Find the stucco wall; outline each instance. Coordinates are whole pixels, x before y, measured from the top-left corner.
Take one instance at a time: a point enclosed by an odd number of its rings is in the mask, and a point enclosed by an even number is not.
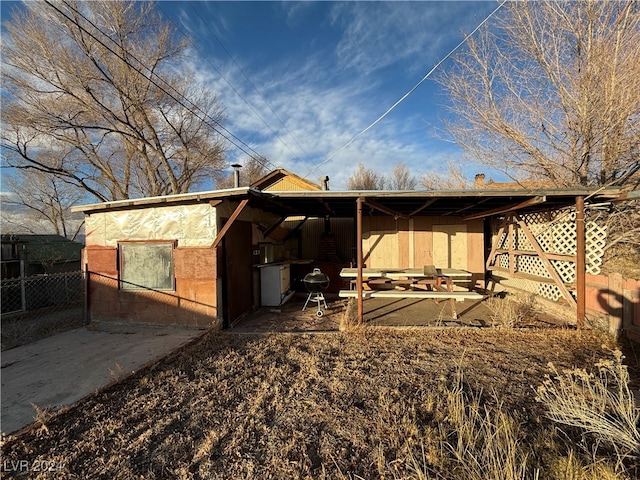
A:
[[[94,247],[85,249],[85,257],[89,266],[89,307],[90,321],[94,323],[104,322],[122,324],[176,325],[194,327],[219,327],[221,323],[218,318],[217,297],[216,264],[215,251],[208,248],[175,248],[174,253],[175,275],[175,291],[167,291],[123,290],[118,287],[117,247]]]
[[[218,317],[216,252],[210,248],[215,238],[217,221],[216,209],[207,204],[161,207],[122,211],[94,213],[87,217],[85,260],[90,272],[89,305],[90,320],[95,323],[123,323],[203,327],[216,326],[221,323]],[[175,287],[174,291],[124,290],[119,288],[118,241],[155,241],[159,240],[174,241],[177,247],[173,250]]]

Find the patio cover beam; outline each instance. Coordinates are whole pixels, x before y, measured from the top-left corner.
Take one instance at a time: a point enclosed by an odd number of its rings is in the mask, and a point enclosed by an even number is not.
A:
[[[423,210],[427,208],[433,204],[438,201],[438,198],[432,198],[419,207],[408,215],[410,216],[408,217],[412,217],[416,215]]]
[[[308,219],[310,217],[306,216],[287,234],[287,235],[284,240],[286,241],[296,233]]]
[[[289,217],[287,216],[282,216],[272,225],[264,230],[262,233],[265,238],[267,237],[277,228]]]
[[[249,199],[243,199],[238,205],[235,210],[230,217],[223,227],[219,232],[211,246],[212,250],[216,248],[222,240],[225,235],[239,215],[249,202]]]
[[[546,196],[537,196],[520,203],[494,209],[483,212],[476,213],[462,218],[465,221],[473,220],[489,216],[502,214],[515,211],[531,206],[539,204],[546,202]]]
[[[369,199],[363,199],[364,203],[373,208],[387,214],[398,218],[409,219],[409,216],[401,213],[389,208],[382,205],[376,201]]]
[[[621,194],[615,198],[610,201],[614,202],[631,201],[640,199],[640,190],[636,190],[636,191],[625,192]]]

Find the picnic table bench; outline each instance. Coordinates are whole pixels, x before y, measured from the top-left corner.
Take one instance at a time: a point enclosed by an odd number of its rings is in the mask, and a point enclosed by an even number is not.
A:
[[[469,282],[471,278],[471,273],[463,270],[453,269],[437,269],[432,266],[426,266],[422,269],[365,268],[362,273],[363,281],[363,298],[401,298],[432,299],[437,302],[443,300],[449,300],[453,319],[457,318],[454,302],[469,299],[479,300],[483,298],[480,293],[469,291],[453,291],[453,281],[464,282]],[[357,278],[357,268],[345,268],[340,273],[341,277],[348,278]],[[358,294],[357,290],[339,290],[339,296],[343,298],[357,298]]]

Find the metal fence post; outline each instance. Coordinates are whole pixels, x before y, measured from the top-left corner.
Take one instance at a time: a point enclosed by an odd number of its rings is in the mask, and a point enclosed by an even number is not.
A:
[[[89,277],[90,275],[88,267],[88,263],[85,263],[84,267],[83,276],[84,281],[83,298],[83,319],[84,325],[89,325],[89,308],[88,301],[89,297],[88,293],[89,289]]]
[[[25,312],[27,308],[26,301],[26,295],[25,274],[24,261],[20,259],[20,280],[21,302],[21,311]]]

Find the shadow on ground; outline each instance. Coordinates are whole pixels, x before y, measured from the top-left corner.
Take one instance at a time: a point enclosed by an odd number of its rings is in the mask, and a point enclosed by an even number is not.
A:
[[[393,299],[369,298],[364,301],[364,320],[366,325],[379,326],[414,327],[422,326],[441,327],[469,327],[478,328],[496,326],[495,313],[484,301],[467,300],[463,302],[456,302],[455,307],[457,318],[453,317],[449,300],[437,302],[431,299]],[[348,300],[340,298],[336,295],[325,294],[328,309],[321,308],[322,316],[318,315],[317,303],[309,302],[305,310],[302,310],[307,299],[307,294],[298,293],[285,304],[279,307],[263,307],[245,316],[230,329],[229,333],[292,332],[318,332],[339,330],[347,309]],[[539,312],[535,318],[528,319],[517,327],[540,328],[566,327],[566,323]]]

